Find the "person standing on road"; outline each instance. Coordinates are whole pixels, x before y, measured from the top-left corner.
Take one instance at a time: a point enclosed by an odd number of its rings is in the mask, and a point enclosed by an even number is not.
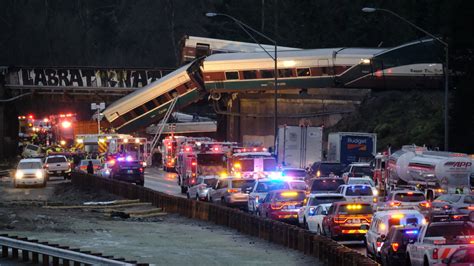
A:
[[[87,173],[90,174],[94,174],[94,170],[92,161],[91,159],[88,163],[87,168]]]

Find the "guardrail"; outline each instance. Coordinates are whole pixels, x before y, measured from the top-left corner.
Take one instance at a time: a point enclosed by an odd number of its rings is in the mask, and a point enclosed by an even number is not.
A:
[[[314,256],[327,265],[342,266],[372,266],[379,265],[374,261],[351,249],[338,243],[332,239],[322,236],[317,235],[309,231],[296,226],[262,217],[252,215],[239,210],[205,202],[191,200],[170,195],[147,188],[123,182],[103,178],[96,176],[78,173],[72,173],[72,183],[79,187],[100,189],[130,199],[139,199],[144,202],[150,202],[155,206],[169,213],[176,213],[190,218],[213,222],[218,225],[221,225],[236,229],[238,232],[256,237],[293,249],[301,251],[308,255]]]
[[[0,242],[2,257],[9,257],[12,259],[19,259],[20,257],[19,253],[21,250],[21,258],[23,262],[31,262],[37,264],[41,261],[42,265],[50,265],[50,261],[54,265],[78,265],[83,264],[90,265],[149,265],[141,263],[140,264],[135,261],[127,261],[122,258],[114,258],[111,256],[105,256],[100,253],[95,253],[88,251],[83,251],[66,246],[62,246],[55,244],[51,244],[47,242],[41,242],[35,240],[2,234],[0,237]]]
[[[9,176],[10,174],[10,170],[0,170],[0,177]]]

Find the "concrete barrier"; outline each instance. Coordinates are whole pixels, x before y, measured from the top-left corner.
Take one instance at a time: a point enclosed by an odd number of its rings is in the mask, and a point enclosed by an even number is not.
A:
[[[177,197],[136,185],[118,181],[80,173],[72,173],[72,183],[80,188],[97,189],[109,192],[130,199],[138,199],[143,202],[149,202],[154,206],[160,208],[164,211],[170,213],[176,213],[189,218],[213,222],[213,223],[235,229],[241,233],[257,237],[304,253],[313,256],[326,265],[343,266],[374,266],[379,264],[355,251],[340,244],[333,240],[323,236],[320,236],[296,226],[249,214],[242,211],[215,204],[211,204],[207,202],[198,201]]]

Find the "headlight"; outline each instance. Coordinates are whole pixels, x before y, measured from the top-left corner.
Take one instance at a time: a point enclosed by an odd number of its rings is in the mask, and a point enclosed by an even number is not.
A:
[[[373,194],[374,196],[378,196],[379,195],[379,191],[377,189],[373,189]]]
[[[21,179],[23,176],[24,175],[22,171],[17,171],[15,175],[16,180],[17,179]]]
[[[43,178],[43,172],[38,170],[38,172],[37,170],[35,174],[36,178]]]

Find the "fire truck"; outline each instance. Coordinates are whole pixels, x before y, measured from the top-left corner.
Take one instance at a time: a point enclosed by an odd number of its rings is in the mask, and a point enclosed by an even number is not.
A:
[[[268,177],[273,174],[277,172],[277,164],[276,159],[271,153],[267,152],[266,148],[258,147],[240,147],[238,148],[234,148],[232,153],[228,156],[228,160],[227,167],[229,173],[234,176],[246,178],[261,178]]]
[[[145,161],[149,155],[148,148],[148,143],[146,138],[141,138],[123,134],[81,134],[76,136],[76,150],[89,153],[93,153],[114,155],[118,154],[126,156],[131,156],[135,160]]]
[[[210,138],[206,137],[195,137],[177,136],[171,135],[163,139],[161,151],[162,151],[162,156],[163,170],[168,172],[176,170],[177,157],[182,147],[186,142],[188,145],[192,145],[192,142],[202,142],[207,141],[205,142],[214,141]]]
[[[52,139],[51,143],[59,143],[64,147],[72,145],[74,142],[75,137],[74,133],[73,124],[77,121],[76,114],[70,113],[66,114],[50,115],[49,118],[49,122],[51,126]]]
[[[197,176],[204,175],[227,175],[227,156],[231,153],[232,149],[237,144],[233,142],[219,142],[207,141],[201,142],[194,139],[190,139],[184,143],[178,155],[176,169],[178,176],[178,184],[181,188],[181,193],[186,193],[187,189],[194,184],[195,184]]]

